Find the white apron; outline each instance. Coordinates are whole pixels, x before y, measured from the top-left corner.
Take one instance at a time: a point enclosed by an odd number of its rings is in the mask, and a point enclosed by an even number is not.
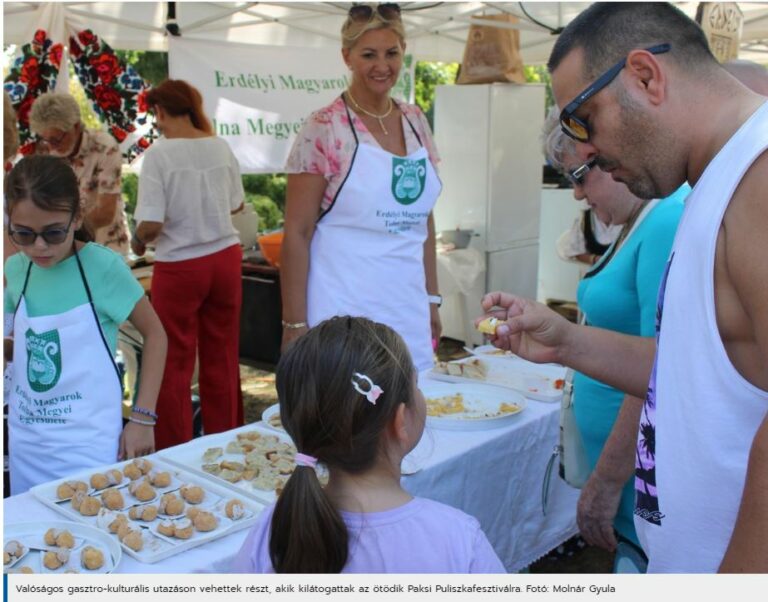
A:
[[[75,255],[89,302],[66,312],[49,316],[29,317],[24,296],[33,266],[30,264],[15,315],[14,326],[14,362],[13,385],[9,405],[9,455],[12,495],[23,493],[33,486],[95,466],[116,461],[122,424],[121,408],[122,388],[116,366],[101,329],[79,257]]]
[[[311,327],[328,318],[341,315],[362,316],[390,326],[403,337],[408,346],[415,366],[420,371],[433,367],[430,318],[423,258],[423,246],[426,239],[428,218],[441,190],[441,184],[423,146],[406,157],[400,157],[375,146],[360,143],[347,108],[348,119],[357,144],[349,171],[331,206],[320,216],[312,239],[308,283],[308,322]]]

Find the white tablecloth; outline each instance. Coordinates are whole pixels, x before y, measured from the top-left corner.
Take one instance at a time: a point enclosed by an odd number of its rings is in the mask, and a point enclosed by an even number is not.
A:
[[[547,516],[543,515],[541,507],[541,484],[547,461],[558,438],[558,421],[559,405],[528,400],[528,407],[505,427],[483,431],[462,432],[427,429],[414,455],[421,470],[403,478],[403,486],[413,494],[452,505],[478,518],[491,543],[509,571],[519,571],[576,533],[575,511],[578,492],[566,485],[555,475],[552,480]],[[246,529],[153,564],[142,564],[125,554],[116,572],[141,573],[225,572],[246,537]],[[63,516],[39,502],[30,492],[4,500],[4,524],[36,521],[61,520]]]

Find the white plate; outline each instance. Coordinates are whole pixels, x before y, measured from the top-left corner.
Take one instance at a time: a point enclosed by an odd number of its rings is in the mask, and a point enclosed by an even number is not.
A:
[[[15,539],[27,545],[26,541],[35,542],[42,542],[45,532],[50,528],[70,531],[76,539],[82,540],[84,545],[90,545],[99,549],[104,553],[105,563],[100,569],[92,571],[82,568],[80,564],[80,555],[82,547],[71,551],[69,562],[57,570],[50,570],[43,567],[42,556],[45,551],[32,550],[25,556],[23,560],[14,566],[14,572],[26,565],[30,566],[36,573],[42,572],[46,573],[63,574],[68,567],[74,568],[83,573],[110,573],[118,566],[122,556],[120,544],[108,534],[94,527],[74,522],[54,521],[43,521],[34,523],[4,524],[4,541]],[[30,558],[37,555],[36,559]]]
[[[482,380],[460,376],[449,375],[439,372],[435,369],[429,372],[430,379],[456,383],[478,383],[505,387],[516,391],[531,399],[548,402],[557,402],[561,400],[563,379],[554,375],[561,373],[564,375],[565,369],[548,366],[539,366],[516,357],[487,355],[480,357],[473,356],[452,362],[450,364],[460,364],[479,359],[488,367],[486,378]],[[533,373],[532,368],[540,370]]]
[[[285,429],[281,426],[282,427],[276,427],[269,423],[269,419],[273,416],[277,415],[278,417],[280,414],[280,409],[279,404],[275,404],[263,410],[262,417],[262,425],[266,428],[275,431],[279,433],[286,433]]]
[[[427,425],[433,428],[451,430],[484,430],[504,426],[516,418],[525,407],[527,401],[521,394],[504,388],[490,386],[478,383],[457,383],[453,384],[432,382],[425,382],[420,384],[420,388],[425,398],[437,398],[462,394],[465,411],[458,413],[435,416],[427,416]],[[520,408],[516,412],[500,413],[501,403],[514,404]]]

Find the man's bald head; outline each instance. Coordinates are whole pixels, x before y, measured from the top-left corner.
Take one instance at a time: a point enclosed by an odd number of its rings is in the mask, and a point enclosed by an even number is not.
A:
[[[755,92],[764,96],[768,96],[768,70],[763,66],[751,61],[743,60],[733,60],[727,62],[722,65],[726,70],[743,84]]]

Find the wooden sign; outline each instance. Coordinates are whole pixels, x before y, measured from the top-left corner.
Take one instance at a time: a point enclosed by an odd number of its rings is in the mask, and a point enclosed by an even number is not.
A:
[[[721,63],[738,58],[739,46],[742,32],[743,20],[743,15],[736,2],[719,2],[715,3],[706,2],[698,4],[696,20],[702,28],[708,40],[710,49],[717,60]]]

